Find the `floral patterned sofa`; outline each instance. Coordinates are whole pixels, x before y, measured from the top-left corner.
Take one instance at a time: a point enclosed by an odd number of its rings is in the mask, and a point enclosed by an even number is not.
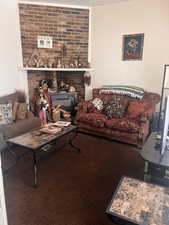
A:
[[[79,131],[88,133],[128,143],[136,145],[140,147],[143,145],[151,130],[151,124],[156,104],[160,102],[160,97],[157,93],[144,92],[142,99],[138,99],[127,95],[108,92],[101,92],[101,88],[93,89],[93,99],[89,101],[84,101],[79,104],[77,113],[76,117],[76,121]],[[97,108],[94,104],[96,100],[96,102],[101,100],[103,104],[101,108]]]

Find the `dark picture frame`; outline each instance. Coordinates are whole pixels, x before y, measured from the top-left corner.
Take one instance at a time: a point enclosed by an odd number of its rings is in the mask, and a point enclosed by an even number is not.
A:
[[[142,60],[143,54],[144,35],[144,33],[140,33],[140,34],[123,35],[122,53],[122,60],[126,61],[131,60]]]

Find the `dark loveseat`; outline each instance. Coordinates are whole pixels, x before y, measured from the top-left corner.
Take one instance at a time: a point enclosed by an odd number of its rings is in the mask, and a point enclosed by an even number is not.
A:
[[[81,102],[78,106],[78,111],[76,116],[76,120],[79,131],[85,132],[112,139],[140,146],[138,147],[142,146],[150,132],[151,122],[152,122],[153,114],[155,111],[155,105],[160,102],[160,97],[157,93],[144,92],[143,98],[141,100],[124,95],[120,95],[107,93],[100,93],[100,89],[93,89],[93,99],[98,98],[105,102],[111,101],[114,97],[118,97],[125,102],[125,108],[124,113],[122,118],[109,118],[104,114],[104,109],[100,111],[93,106],[92,100],[86,101]]]

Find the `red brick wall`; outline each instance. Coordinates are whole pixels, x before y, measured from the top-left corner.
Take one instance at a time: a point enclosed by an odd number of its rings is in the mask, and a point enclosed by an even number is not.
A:
[[[67,56],[63,58],[64,64],[69,64],[70,58],[76,59],[77,55],[80,54],[81,61],[83,64],[87,64],[88,58],[88,44],[89,22],[89,9],[80,9],[61,7],[47,6],[24,4],[19,4],[20,19],[21,31],[21,38],[23,55],[24,63],[30,57],[35,49],[37,49],[37,35],[46,36],[53,36],[53,49],[45,49],[39,48],[38,50],[41,56],[46,59],[51,58],[55,58],[56,62],[61,53],[61,47],[63,43],[67,46]]]

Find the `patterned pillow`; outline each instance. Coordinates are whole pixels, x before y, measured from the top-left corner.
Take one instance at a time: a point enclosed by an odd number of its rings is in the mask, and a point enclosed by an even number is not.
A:
[[[124,115],[125,110],[127,105],[127,101],[122,102],[120,97],[116,97],[114,98],[108,102],[105,103],[104,110],[103,109],[104,114],[109,118],[107,119],[118,118],[122,118]]]
[[[96,109],[98,109],[100,112],[103,108],[103,101],[99,98],[95,98],[92,102]]]
[[[5,124],[12,123],[13,121],[12,108],[12,104],[10,103],[6,104],[0,104],[0,124]]]
[[[88,103],[87,110],[88,113],[100,113],[101,111],[96,108],[92,102],[92,101]]]

